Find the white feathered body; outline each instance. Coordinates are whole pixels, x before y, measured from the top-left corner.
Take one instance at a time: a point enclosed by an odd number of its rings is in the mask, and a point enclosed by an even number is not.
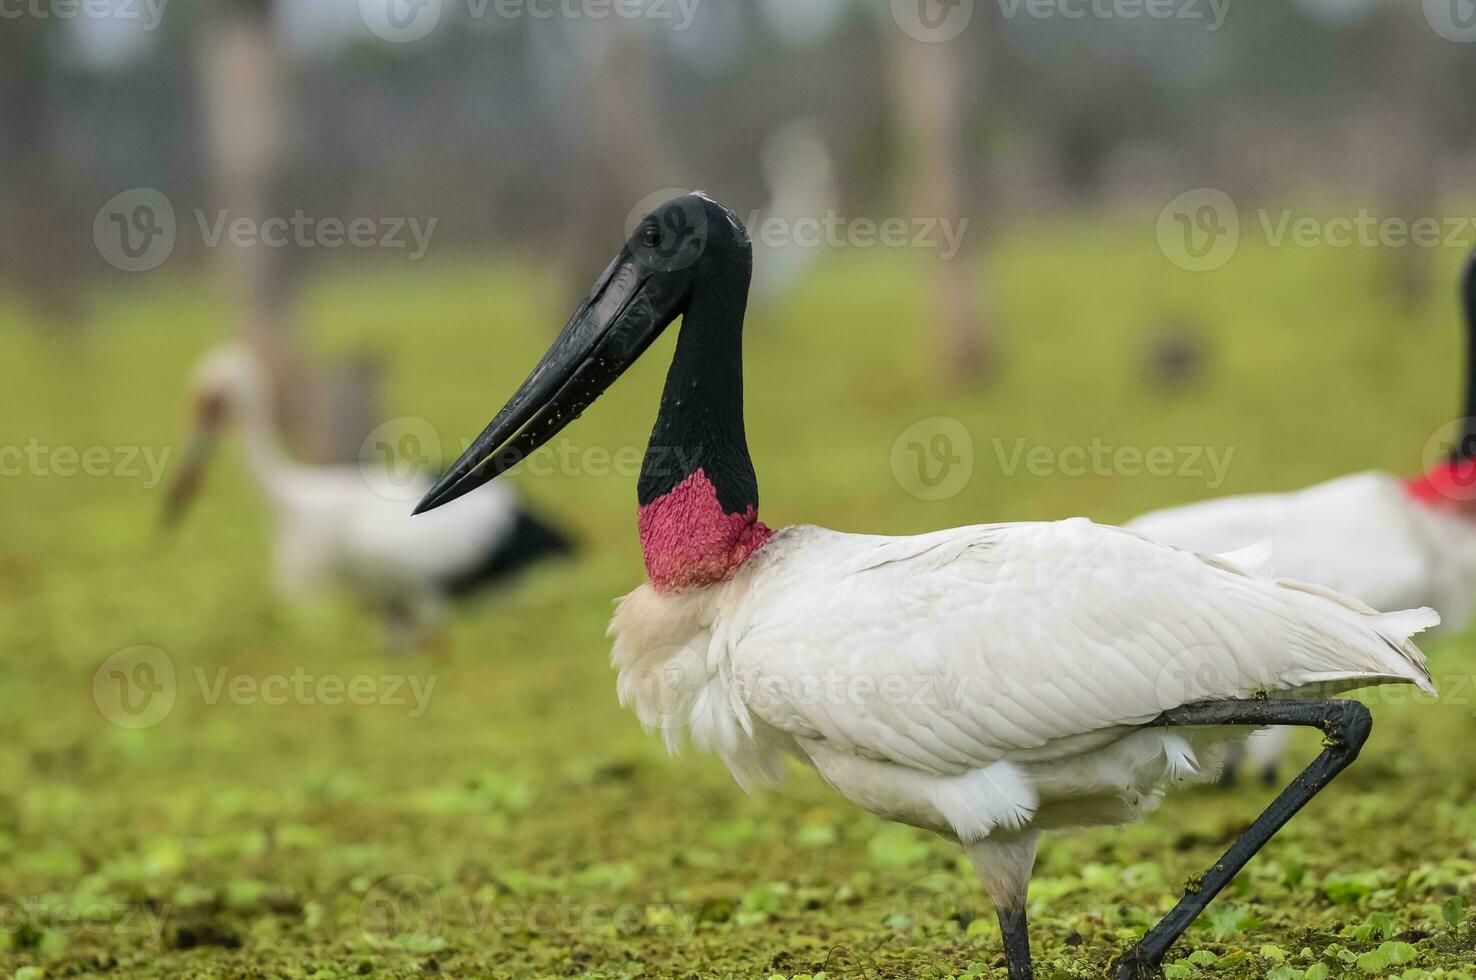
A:
[[[1437,621],[1429,609],[1386,614],[1318,588],[1257,578],[1223,561],[1169,548],[1128,531],[1076,519],[1053,523],[982,525],[904,538],[844,534],[806,525],[784,529],[724,583],[666,595],[645,584],[623,599],[611,625],[620,696],[675,749],[685,740],[719,755],[744,788],[776,784],[786,754],[810,764],[844,796],[872,812],[970,842],[999,831],[1042,830],[1127,821],[1155,805],[1165,783],[1214,774],[1221,746],[1244,730],[1141,728],[1166,709],[1200,700],[1334,691],[1390,681],[1431,687],[1423,658],[1407,637]]]
[[[433,512],[412,518],[411,511],[430,483],[416,477],[405,486],[349,466],[301,466],[288,464],[262,483],[274,519],[274,569],[278,586],[287,596],[300,597],[337,583],[375,600],[414,603],[434,601],[448,580],[478,567],[508,534],[517,515],[518,503],[513,488],[497,483]]]

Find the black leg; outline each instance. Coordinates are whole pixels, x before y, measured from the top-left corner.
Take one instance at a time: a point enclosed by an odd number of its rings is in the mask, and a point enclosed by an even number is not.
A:
[[[1297,776],[1206,873],[1191,883],[1176,907],[1116,962],[1115,980],[1148,980],[1162,976],[1162,962],[1168,949],[1202,911],[1260,849],[1299,810],[1356,758],[1372,727],[1372,716],[1362,703],[1346,700],[1311,702],[1283,701],[1204,701],[1167,711],[1150,724],[1154,726],[1293,725],[1320,728],[1325,734],[1324,751]]]
[[[1008,980],[1033,980],[1027,918],[1025,908],[1021,906],[1012,908],[1000,906],[996,909],[1001,929],[1008,973]]]

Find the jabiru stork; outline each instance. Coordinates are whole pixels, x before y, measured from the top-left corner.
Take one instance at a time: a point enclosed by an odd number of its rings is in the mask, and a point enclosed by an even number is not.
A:
[[[1465,406],[1449,456],[1412,479],[1377,470],[1349,474],[1296,491],[1228,496],[1167,508],[1137,517],[1124,526],[1163,543],[1212,555],[1267,544],[1270,569],[1279,576],[1321,585],[1385,610],[1428,604],[1440,613],[1440,634],[1462,629],[1476,610],[1476,257],[1473,253],[1464,267],[1460,289],[1466,335]],[[1265,783],[1273,783],[1292,730],[1281,726],[1261,732],[1243,743],[1243,754]],[[1242,746],[1228,758],[1223,778],[1232,781]]]
[[[523,505],[511,485],[465,500],[430,522],[410,520],[413,502],[432,481],[421,476],[391,496],[356,466],[311,466],[292,461],[279,443],[271,418],[269,384],[256,359],[242,346],[232,344],[213,350],[195,367],[191,386],[195,433],[165,499],[164,520],[172,525],[183,516],[203,480],[221,428],[232,421],[241,433],[248,467],[268,506],[273,522],[274,582],[283,598],[299,601],[334,583],[343,586],[384,615],[392,650],[412,648],[443,620],[448,602],[499,584],[540,560],[570,553],[570,539]]]
[[[580,416],[679,315],[683,321],[639,482],[637,523],[649,580],[621,600],[610,628],[619,696],[675,750],[685,739],[719,756],[745,790],[780,783],[785,755],[809,764],[846,799],[885,818],[925,828],[962,843],[997,909],[1011,980],[1031,977],[1025,898],[1039,838],[1047,830],[1126,822],[1155,807],[1165,785],[1212,773],[1225,743],[1244,727],[1277,723],[1316,726],[1328,734],[1325,749],[1208,871],[1172,912],[1117,962],[1118,978],[1157,976],[1169,946],[1275,831],[1355,758],[1371,726],[1369,711],[1356,701],[1305,699],[1372,684],[1405,683],[1433,689],[1423,657],[1409,637],[1439,621],[1428,608],[1385,614],[1321,588],[1261,579],[1225,561],[1164,546],[1136,533],[1079,518],[1053,523],[984,524],[910,537],[849,534],[801,524],[774,531],[758,519],[758,489],[744,430],[741,347],[752,252],[746,229],[729,209],[700,194],[665,203],[640,223],[525,382],[416,508],[420,514],[446,504],[502,474]]]

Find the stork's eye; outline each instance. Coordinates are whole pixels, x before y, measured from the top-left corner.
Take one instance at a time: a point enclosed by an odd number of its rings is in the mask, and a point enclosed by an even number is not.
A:
[[[644,246],[649,247],[654,247],[660,243],[660,232],[658,228],[654,223],[643,225],[641,232],[641,241]]]

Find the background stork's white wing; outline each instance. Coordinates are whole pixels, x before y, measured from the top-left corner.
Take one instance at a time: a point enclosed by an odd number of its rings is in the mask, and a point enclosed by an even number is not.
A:
[[[485,555],[510,533],[518,513],[518,495],[510,484],[491,484],[429,513],[412,517],[413,507],[429,484],[428,480],[413,486],[412,491],[392,497],[378,496],[365,485],[355,503],[354,521],[358,527],[349,544],[358,560],[383,566],[392,565],[430,579],[454,575],[485,561]]]
[[[1286,692],[1317,683],[1347,688],[1391,680],[1430,686],[1424,658],[1407,637],[1439,621],[1431,610],[1378,614],[1360,603],[1315,588],[1253,577],[1223,562],[1160,545],[1131,532],[1076,519],[1054,523],[984,525],[907,538],[863,537],[798,526],[778,535],[714,613],[713,642],[726,648],[743,709],[782,731],[850,752],[937,773],[956,773],[998,761],[1053,758],[1120,726],[1146,723],[1167,708],[1197,700]]]
[[[1385,473],[1367,472],[1345,476],[1293,492],[1222,497],[1151,512],[1134,519],[1125,526],[1162,543],[1207,554],[1220,554],[1268,540],[1271,544],[1270,568],[1275,575],[1319,584],[1360,599],[1380,610],[1437,603],[1442,572],[1430,539],[1432,532],[1416,519],[1421,516],[1396,477]],[[1443,616],[1450,611],[1437,604]]]

